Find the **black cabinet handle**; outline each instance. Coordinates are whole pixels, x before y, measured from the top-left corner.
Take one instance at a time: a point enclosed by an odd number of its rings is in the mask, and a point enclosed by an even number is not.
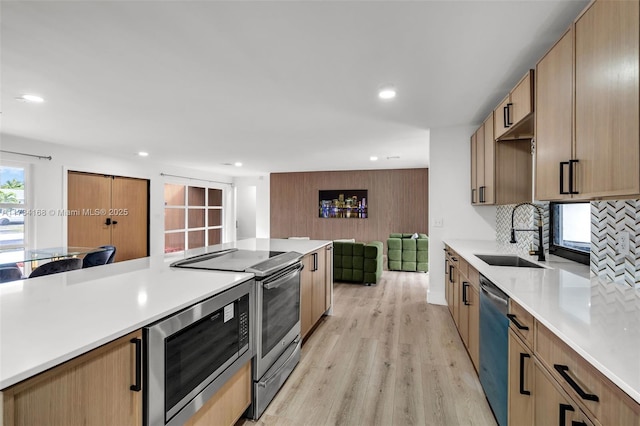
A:
[[[560,405],[559,403],[559,426],[566,426],[566,411],[571,411],[572,412],[576,410],[570,405],[561,403]]]
[[[134,338],[129,341],[135,345],[136,355],[135,354],[136,359],[135,384],[130,386],[130,390],[137,392],[141,391],[142,373],[142,340],[138,338]]]
[[[112,222],[113,225],[116,225],[118,222],[114,220]]]
[[[476,190],[477,189],[473,188],[471,190],[471,203],[475,203],[476,202],[475,200],[475,196]]]
[[[504,128],[508,128],[509,127],[508,120],[508,103],[507,105],[503,107],[503,126]]]
[[[560,167],[559,192],[561,194],[570,194],[570,192],[564,190],[564,166],[567,165],[567,166],[571,163],[567,162],[561,162],[559,163]]]
[[[480,203],[484,203],[486,202],[485,197],[485,186],[481,186],[479,189],[479,201]]]
[[[455,262],[459,261],[458,260],[455,256],[452,256],[452,260]]]
[[[584,391],[571,377],[568,373],[570,368],[566,365],[554,364],[555,369],[564,379],[578,394],[582,399],[592,401],[599,402],[599,397],[594,394],[590,394]]]
[[[452,283],[453,283],[453,276],[452,272],[453,268],[453,265],[449,265],[449,282]]]
[[[105,225],[107,225],[107,226],[112,224],[111,218],[106,218]]]
[[[579,192],[574,190],[574,165],[580,161],[574,159],[569,161],[569,193],[572,194],[579,194]]]
[[[530,358],[530,354],[526,353],[520,353],[520,363],[519,382],[520,380],[519,386],[519,390],[520,394],[525,395],[531,395],[531,392],[524,389],[524,367],[525,360],[526,358]]]
[[[467,282],[463,282],[462,285],[462,298],[464,305],[470,305],[470,304],[467,298],[467,289],[469,285],[469,283]]]
[[[511,119],[511,110],[513,106],[513,104],[512,103],[508,103],[507,106],[507,127],[509,127],[514,124],[513,123]]]
[[[572,421],[572,426],[588,426],[585,422],[579,421]]]
[[[529,330],[529,327],[521,324],[517,321],[516,316],[517,315],[511,314],[507,314],[507,316],[515,325],[519,330]]]

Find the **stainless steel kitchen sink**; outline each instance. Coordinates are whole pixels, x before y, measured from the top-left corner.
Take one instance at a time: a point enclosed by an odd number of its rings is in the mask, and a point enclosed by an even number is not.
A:
[[[542,266],[534,263],[515,255],[486,255],[476,254],[475,256],[486,263],[493,266],[523,267],[532,268],[545,268]]]

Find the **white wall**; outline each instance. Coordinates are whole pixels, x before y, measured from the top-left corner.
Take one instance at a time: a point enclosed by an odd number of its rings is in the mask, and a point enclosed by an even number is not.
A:
[[[256,237],[256,186],[252,185],[243,186],[236,186],[236,232],[238,240]]]
[[[270,178],[268,174],[264,176],[252,177],[240,177],[234,178],[234,184],[239,191],[242,191],[242,188],[253,186],[256,188],[255,193],[255,237],[260,238],[270,238]]]
[[[444,269],[444,239],[474,239],[495,240],[495,226],[496,208],[492,206],[473,207],[470,203],[470,137],[478,126],[466,126],[437,129],[431,129],[430,136],[429,199],[430,236],[429,253],[429,288],[427,297],[428,303],[445,304]],[[443,224],[438,227],[438,221]]]
[[[31,164],[31,179],[33,191],[31,195],[30,208],[51,211],[66,210],[67,205],[66,182],[68,170],[108,174],[146,179],[150,179],[150,255],[164,253],[164,183],[174,183],[196,185],[205,183],[198,179],[223,182],[219,184],[211,183],[206,185],[224,190],[224,213],[225,227],[233,231],[224,235],[225,242],[235,239],[235,214],[231,177],[213,174],[197,170],[174,167],[153,162],[153,157],[142,158],[131,154],[130,158],[106,155],[59,145],[10,136],[3,134],[0,149],[45,156],[53,156],[52,161],[10,154],[0,153],[2,160]],[[66,245],[67,236],[66,217],[56,214],[47,214],[32,221],[32,227],[28,237],[30,245],[34,247],[48,247]],[[161,173],[183,176],[196,179],[186,179],[162,176]]]

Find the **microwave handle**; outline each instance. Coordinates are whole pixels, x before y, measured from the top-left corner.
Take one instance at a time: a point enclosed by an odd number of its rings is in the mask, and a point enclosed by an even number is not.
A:
[[[301,263],[295,268],[288,271],[282,275],[276,276],[271,280],[265,280],[263,284],[263,288],[268,290],[279,287],[281,285],[292,276],[299,273],[305,266]]]
[[[296,349],[300,344],[301,338],[297,337],[291,344],[296,346],[289,356],[275,372],[268,378],[262,381],[258,382],[259,386],[264,388],[268,386],[270,382],[277,378],[282,369],[286,367],[291,359],[296,355]]]

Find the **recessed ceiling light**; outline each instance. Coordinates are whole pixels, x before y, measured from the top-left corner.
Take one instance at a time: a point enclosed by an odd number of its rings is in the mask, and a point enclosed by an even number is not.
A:
[[[377,161],[378,159],[378,157],[376,156],[371,156],[370,159],[370,161]]]
[[[43,98],[39,96],[30,94],[24,94],[17,97],[16,100],[23,101],[23,102],[40,103],[44,102]]]
[[[393,87],[385,87],[381,89],[380,89],[378,93],[378,97],[383,100],[387,100],[394,99],[396,96],[396,89]]]
[[[148,152],[140,151],[139,153],[138,151],[138,156],[145,157],[149,156],[149,153]]]
[[[237,167],[242,167],[242,163],[240,162],[236,162],[233,164]]]

